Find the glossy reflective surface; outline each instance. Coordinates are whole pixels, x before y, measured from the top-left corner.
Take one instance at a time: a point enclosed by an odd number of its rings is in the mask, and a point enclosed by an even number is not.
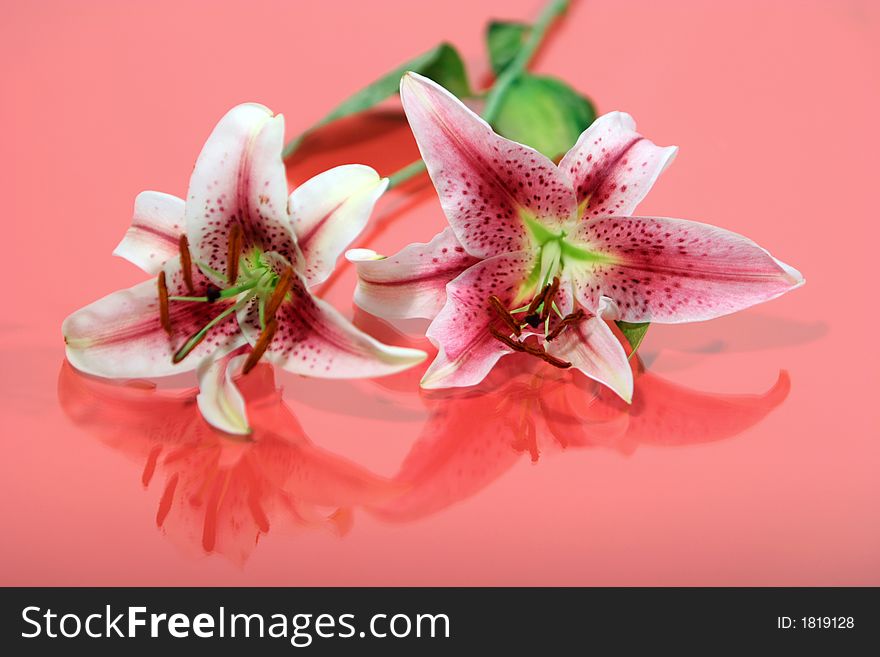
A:
[[[595,98],[601,110],[626,109],[658,144],[677,143],[683,151],[639,211],[709,221],[748,235],[805,273],[806,287],[760,308],[703,324],[651,328],[637,364],[635,402],[628,408],[582,378],[512,357],[476,390],[426,394],[416,389],[421,370],[373,381],[309,381],[261,366],[242,383],[257,430],[252,441],[233,440],[211,431],[196,413],[190,379],[119,385],[79,375],[64,363],[59,327],[65,314],[108,291],[142,280],[135,268],[108,255],[127,225],[134,195],[146,187],[182,194],[195,155],[214,121],[235,102],[253,98],[285,113],[291,134],[359,85],[444,37],[457,42],[476,64],[481,21],[489,16],[529,17],[534,3],[315,5],[305,14],[288,2],[231,3],[228,13],[159,2],[138,10],[97,2],[78,6],[60,2],[49,13],[18,7],[1,26],[5,66],[0,75],[18,102],[0,107],[7,133],[3,169],[7,282],[0,334],[0,411],[3,419],[1,584],[880,584],[880,413],[874,399],[878,349],[870,331],[876,317],[872,276],[878,231],[873,211],[877,110],[878,15],[873,5],[856,3],[703,4],[580,2],[549,45],[538,67],[571,80]],[[292,185],[333,164],[362,160],[387,174],[411,160],[416,151],[394,104],[311,138],[289,168]],[[360,244],[386,252],[431,236],[444,222],[432,190],[423,180],[388,195]],[[351,308],[353,272],[346,266],[325,285],[321,294],[383,340],[421,346],[418,321],[392,327]],[[166,48],[143,48],[158,32],[167,36]],[[196,49],[187,34],[216,34]],[[332,32],[339,49],[328,50],[321,36]],[[378,13],[392,17],[366,32]]]

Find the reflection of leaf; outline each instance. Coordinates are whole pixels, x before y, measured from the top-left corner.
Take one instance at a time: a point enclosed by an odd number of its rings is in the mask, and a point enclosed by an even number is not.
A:
[[[503,136],[532,147],[551,158],[557,158],[573,146],[579,136],[595,119],[595,111],[590,101],[563,82],[551,77],[523,74],[511,83],[501,100],[493,125],[497,132]]]
[[[650,322],[638,323],[633,323],[621,321],[617,321],[616,323],[632,348],[632,353],[636,352],[641,344],[650,325]]]
[[[341,103],[328,114],[288,144],[283,155],[288,156],[298,147],[302,140],[309,132],[334,121],[372,108],[398,91],[401,77],[408,71],[417,72],[433,80],[460,98],[472,95],[463,62],[457,50],[449,44],[443,43],[429,51],[403,64],[379,79],[360,90]]]
[[[513,22],[493,21],[488,25],[486,37],[489,56],[492,68],[496,76],[513,60],[526,39],[531,28],[528,24]]]

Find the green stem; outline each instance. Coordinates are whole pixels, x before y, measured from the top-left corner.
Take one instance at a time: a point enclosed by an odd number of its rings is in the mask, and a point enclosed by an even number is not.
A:
[[[509,65],[502,71],[489,91],[482,116],[490,124],[494,121],[500,108],[500,104],[507,89],[524,71],[535,54],[546,36],[548,30],[553,23],[567,8],[570,0],[551,0],[542,11],[531,30],[525,42]]]
[[[395,187],[412,178],[426,171],[426,165],[424,161],[419,159],[406,166],[389,176],[389,180],[388,189]]]
[[[497,117],[505,92],[525,70],[546,36],[547,32],[553,23],[568,7],[570,0],[551,0],[544,8],[529,33],[528,37],[516,56],[502,72],[488,91],[482,116],[490,125]],[[389,176],[389,189],[396,186],[425,171],[426,167],[422,160],[416,160]]]

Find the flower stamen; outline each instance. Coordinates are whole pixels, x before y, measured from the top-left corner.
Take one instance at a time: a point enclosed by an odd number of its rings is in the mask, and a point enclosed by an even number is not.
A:
[[[294,273],[292,267],[288,267],[281,275],[270,298],[266,304],[264,312],[264,320],[268,322],[274,318],[276,312],[285,298],[292,285]]]
[[[509,311],[504,306],[500,300],[496,295],[490,295],[489,300],[490,306],[509,329],[514,334],[518,337],[521,335],[521,329],[520,325]]]
[[[527,350],[526,346],[521,342],[512,338],[502,333],[493,327],[489,327],[490,334],[496,339],[515,351],[520,352],[526,352]]]
[[[569,314],[562,318],[556,326],[550,333],[546,335],[545,340],[548,342],[558,337],[567,326],[579,323],[586,319],[586,313],[580,308],[574,312]]]
[[[259,336],[253,349],[248,356],[242,368],[242,373],[247,374],[254,368],[267,349],[273,339],[278,327],[278,322],[274,317],[269,320]]]
[[[189,294],[193,295],[195,290],[193,281],[192,270],[192,263],[188,240],[186,234],[181,234],[179,240],[179,247],[181,267],[185,283]]]
[[[169,297],[167,287],[165,270],[159,272],[157,281],[160,321],[162,328],[171,336],[173,329],[170,319],[169,306]]]

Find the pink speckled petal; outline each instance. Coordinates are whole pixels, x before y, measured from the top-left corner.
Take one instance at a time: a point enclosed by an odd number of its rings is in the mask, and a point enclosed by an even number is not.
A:
[[[136,197],[132,222],[123,239],[112,253],[126,259],[150,274],[158,274],[165,262],[178,254],[179,237],[184,232],[184,201],[172,195],[151,191],[143,191]]]
[[[238,345],[232,345],[234,349],[221,349],[202,360],[197,369],[200,390],[196,399],[199,410],[207,423],[224,432],[236,435],[247,435],[251,433],[244,399],[233,378],[248,356]]]
[[[631,322],[675,323],[704,320],[728,314],[774,298],[803,284],[803,276],[796,270],[772,257],[767,251],[743,236],[714,226],[678,219],[635,217],[608,217],[585,222],[578,227],[577,238],[588,250],[608,256],[613,262],[601,264],[571,264],[578,302],[596,312],[602,296],[609,297],[617,311],[609,317]]]
[[[438,348],[439,353],[423,377],[421,384],[423,388],[443,388],[475,385],[484,379],[501,357],[512,352],[510,348],[497,340],[489,333],[490,326],[501,329],[502,325],[490,308],[488,300],[491,295],[497,295],[503,304],[512,309],[520,300],[521,287],[535,263],[533,254],[525,250],[486,259],[470,267],[448,284],[446,304],[428,328],[426,335]]]
[[[352,249],[345,256],[357,266],[358,282],[354,300],[359,307],[376,316],[387,318],[410,318],[419,317],[432,319],[439,313],[446,301],[446,284],[479,260],[467,253],[450,227],[437,234],[429,243],[415,243],[406,247],[394,256],[383,257],[368,249]]]
[[[493,132],[491,127],[447,91],[432,81],[409,72],[401,81],[401,97],[404,109],[448,220],[459,240],[472,256],[486,257],[527,248],[530,240],[522,217],[536,218],[554,232],[575,218],[576,202],[570,183],[551,161],[531,148],[503,138]]]
[[[372,168],[362,165],[355,164],[336,167],[312,178],[301,185],[290,196],[289,205],[294,231],[305,260],[304,273],[308,285],[315,285],[324,281],[331,273],[339,256],[365,228],[375,204],[388,186],[388,178],[382,179]]]
[[[303,375],[324,378],[363,378],[384,376],[407,369],[423,361],[427,357],[423,351],[386,345],[359,330],[329,304],[311,294],[304,280],[296,274],[288,299],[279,308],[276,314],[278,325],[277,332],[266,354],[266,358],[288,371]],[[258,308],[255,302],[239,313],[239,321],[248,340],[254,345],[260,332]]]
[[[233,315],[210,331],[205,339],[179,364],[172,363],[172,356],[186,341],[232,302],[220,300],[214,303],[170,302],[170,313],[173,335],[169,336],[160,324],[157,284],[155,278],[128,289],[115,292],[75,312],[66,319],[62,326],[68,361],[80,371],[109,378],[134,378],[163,376],[193,370],[204,356],[236,339],[240,333]],[[178,258],[174,258],[165,265],[168,290],[171,295],[187,295]],[[196,294],[202,294],[208,281],[200,272],[194,271]]]
[[[673,160],[677,151],[677,147],[659,147],[638,133],[634,121],[630,115],[620,112],[611,112],[600,117],[582,134],[573,148],[568,152],[560,163],[559,168],[569,176],[576,192],[581,216],[589,217],[632,214],[638,204],[647,194],[660,174]]]
[[[190,182],[186,205],[186,231],[194,257],[220,273],[226,273],[228,236],[233,225],[237,223],[241,228],[245,250],[255,246],[264,251],[277,251],[299,267],[301,258],[292,231],[288,214],[288,196],[285,170],[281,155],[284,131],[283,117],[274,115],[268,108],[254,104],[243,104],[234,108],[223,117],[208,139],[196,163]]]
[[[568,327],[556,338],[546,346],[547,351],[553,355],[570,363],[588,377],[608,387],[627,402],[631,402],[633,389],[633,378],[631,368],[624,349],[605,321],[601,317],[593,316],[580,323]]]

